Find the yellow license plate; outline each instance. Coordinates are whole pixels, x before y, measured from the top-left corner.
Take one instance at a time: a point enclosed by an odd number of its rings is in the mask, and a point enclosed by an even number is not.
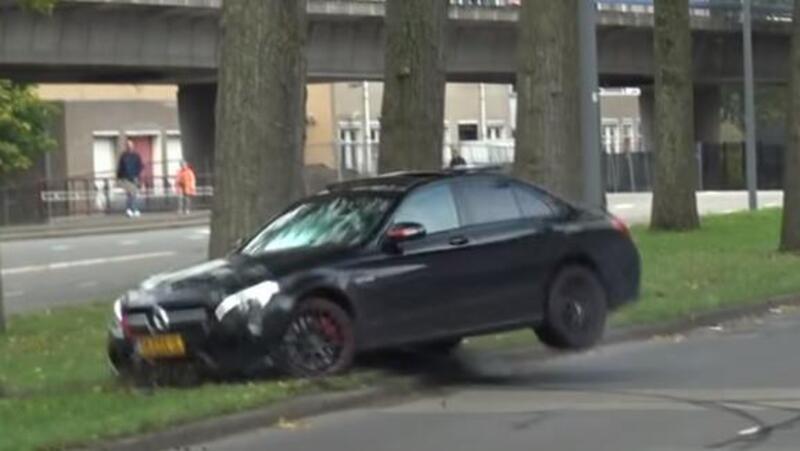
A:
[[[181,335],[175,334],[170,334],[166,335],[158,335],[139,338],[137,342],[137,351],[140,356],[146,359],[167,358],[171,358],[182,357],[186,355],[185,343]]]

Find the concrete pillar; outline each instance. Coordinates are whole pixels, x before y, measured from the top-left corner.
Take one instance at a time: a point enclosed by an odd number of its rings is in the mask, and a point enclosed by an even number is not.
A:
[[[701,143],[719,143],[721,138],[721,87],[717,85],[697,85],[694,90],[694,112],[695,134],[695,141]]]
[[[695,87],[694,94],[694,122],[695,142],[706,143],[719,143],[721,139],[721,88],[717,86],[708,86],[704,85]],[[639,105],[641,125],[641,140],[643,149],[649,151],[654,150],[655,129],[655,108],[653,87],[649,86],[641,88],[641,94],[639,98]]]
[[[178,92],[178,99],[179,121],[181,129],[181,140],[184,158],[194,167],[197,173],[211,173],[213,169],[215,137],[215,124],[216,84],[195,84],[193,85],[180,85]]]
[[[655,134],[654,125],[654,116],[655,112],[654,91],[652,86],[641,87],[639,102],[640,119],[641,127],[640,126],[641,133],[640,139],[642,151],[654,151],[654,145]]]

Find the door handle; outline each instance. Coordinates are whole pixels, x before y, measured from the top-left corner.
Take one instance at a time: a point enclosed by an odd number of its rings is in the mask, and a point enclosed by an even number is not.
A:
[[[461,246],[465,245],[469,243],[469,239],[467,237],[463,236],[454,236],[449,239],[449,244],[453,245],[454,246]]]

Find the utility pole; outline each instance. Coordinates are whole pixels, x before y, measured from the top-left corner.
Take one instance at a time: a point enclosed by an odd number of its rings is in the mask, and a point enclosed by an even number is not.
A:
[[[370,103],[369,82],[365,80],[362,85],[363,95],[362,94],[363,106],[362,143],[363,147],[362,157],[366,160],[361,167],[369,174],[373,174],[376,170],[373,163],[371,140],[371,112]]]
[[[486,89],[485,84],[481,83],[479,85],[479,140],[484,143],[487,139],[487,118],[486,95]]]
[[[750,210],[758,209],[757,188],[757,167],[756,144],[756,127],[754,97],[753,45],[752,38],[752,0],[743,0],[743,44],[745,115],[746,150],[746,181],[748,193],[748,202]]]
[[[605,206],[605,190],[602,175],[602,159],[600,143],[600,126],[598,74],[596,33],[596,17],[597,13],[595,0],[580,0],[578,22],[580,47],[579,51],[581,80],[580,95],[581,100],[580,129],[582,141],[584,164],[583,163],[584,189],[583,200],[586,206],[601,208]]]

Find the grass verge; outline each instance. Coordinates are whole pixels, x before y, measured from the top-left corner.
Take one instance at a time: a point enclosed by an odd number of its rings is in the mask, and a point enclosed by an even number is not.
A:
[[[355,388],[369,383],[374,374],[358,374],[326,381],[324,388],[310,381],[260,381],[238,384],[211,384],[189,389],[160,389],[148,392],[137,390],[118,384],[107,366],[104,353],[105,329],[110,309],[109,305],[97,305],[12,317],[8,333],[0,338],[0,450],[56,449],[86,443],[100,439],[155,430],[192,420],[269,404],[300,394],[316,391]]]
[[[110,310],[108,304],[13,317],[8,335],[0,337],[0,450],[52,449],[110,437],[154,430],[187,421],[264,405],[321,388],[308,381],[267,381],[242,384],[210,385],[189,389],[160,389],[148,394],[118,385],[106,366],[104,352],[105,326]],[[612,322],[618,326],[672,321],[723,307],[759,302],[770,296],[800,292],[800,257],[777,254],[780,212],[773,210],[749,214],[737,214],[705,218],[702,230],[686,233],[654,233],[640,226],[632,230],[643,257],[643,288],[641,301],[615,314]],[[537,342],[532,333],[527,331],[471,339],[469,346],[478,348],[532,345]],[[361,374],[326,382],[325,390],[359,387],[374,380],[375,374]]]
[[[643,325],[675,321],[718,309],[763,302],[766,298],[800,292],[800,257],[777,252],[780,228],[780,210],[772,209],[757,212],[704,217],[701,230],[682,233],[653,232],[642,226],[634,227],[632,231],[642,257],[643,273],[641,299],[636,303],[624,308],[612,317],[611,324],[615,326]],[[501,346],[532,345],[537,341],[530,330],[511,333],[494,335],[471,340],[469,345],[478,348],[492,348]]]

